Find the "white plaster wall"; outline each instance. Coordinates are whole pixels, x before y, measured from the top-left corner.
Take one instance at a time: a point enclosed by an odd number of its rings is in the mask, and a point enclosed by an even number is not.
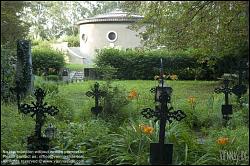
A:
[[[125,48],[129,48],[142,47],[140,37],[136,36],[138,33],[127,28],[129,24],[125,23],[94,23],[90,24],[84,24],[80,25],[80,47],[81,51],[85,56],[89,56],[93,59],[95,54],[95,49],[100,49],[104,47],[108,47],[112,45],[116,47]],[[110,45],[111,42],[107,40],[107,33],[110,31],[115,31],[117,34],[117,40]],[[87,40],[85,43],[82,39],[82,35],[83,33],[87,35]]]

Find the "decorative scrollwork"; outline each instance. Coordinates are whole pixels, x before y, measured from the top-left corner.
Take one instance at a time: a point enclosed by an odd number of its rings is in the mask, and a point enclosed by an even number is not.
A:
[[[44,121],[47,113],[48,114],[52,116],[56,115],[59,111],[56,106],[50,106],[46,107],[47,105],[47,103],[43,103],[43,100],[46,94],[41,88],[37,89],[36,88],[35,95],[37,100],[36,103],[32,102],[33,107],[27,104],[21,104],[20,107],[20,111],[25,114],[32,113],[31,116],[32,117],[36,116],[36,125],[35,132],[38,137],[41,137],[41,128],[44,123]]]

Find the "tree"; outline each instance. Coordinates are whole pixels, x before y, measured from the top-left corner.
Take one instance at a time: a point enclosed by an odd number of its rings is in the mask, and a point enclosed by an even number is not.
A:
[[[26,37],[28,33],[28,24],[20,19],[21,17],[21,13],[24,7],[29,4],[27,2],[19,1],[1,1],[1,46],[12,47],[12,48],[16,47],[16,43],[17,39],[22,39]]]
[[[78,32],[78,28],[76,24],[77,21],[88,16],[90,11],[86,6],[90,3],[86,1],[32,1],[30,6],[26,7],[23,13],[22,20],[28,20],[31,25],[30,30],[30,37],[33,39],[45,39],[49,40],[52,39],[56,39],[64,35],[74,35]]]
[[[192,48],[201,50],[203,53],[210,54],[214,53],[217,54],[224,54],[228,51],[234,50],[238,48],[244,48],[248,47],[248,2],[238,1],[166,1],[154,1],[150,2],[146,2],[140,3],[136,2],[130,2],[130,8],[133,3],[137,3],[140,8],[139,12],[144,15],[144,19],[134,27],[135,30],[145,25],[146,31],[142,35],[147,35],[151,38],[144,43],[150,47],[156,47],[160,45],[166,46],[166,48],[171,50]]]

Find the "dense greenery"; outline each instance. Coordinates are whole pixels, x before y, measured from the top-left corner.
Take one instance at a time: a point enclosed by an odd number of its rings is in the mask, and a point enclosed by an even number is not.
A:
[[[32,60],[33,70],[35,74],[40,75],[44,73],[49,74],[58,74],[60,69],[65,65],[64,54],[59,51],[55,50],[54,50],[47,45],[48,46],[38,46],[33,48],[32,51]]]
[[[78,34],[74,36],[72,35],[73,36],[68,36],[63,40],[66,42],[68,42],[68,47],[80,47],[80,43],[79,34]]]
[[[119,110],[125,118],[119,118],[119,116],[115,116],[108,119],[104,117],[100,116],[96,118],[92,115],[90,110],[94,103],[93,98],[89,98],[85,94],[96,81],[85,81],[84,83],[62,84],[58,85],[58,92],[54,93],[48,93],[45,99],[48,104],[57,106],[61,112],[53,118],[48,116],[45,124],[43,130],[51,123],[57,127],[57,135],[53,142],[54,150],[71,150],[83,152],[83,159],[85,164],[106,164],[110,165],[121,164],[149,164],[149,147],[150,143],[158,141],[158,136],[159,122],[155,123],[151,120],[143,118],[140,112],[143,108],[149,107],[154,108],[154,95],[148,90],[156,85],[156,81],[146,81],[139,80],[135,81],[113,81],[111,86],[120,88],[124,88],[123,92],[129,96],[132,90],[136,91],[136,95],[129,99],[129,104]],[[224,99],[223,94],[214,94],[213,89],[218,86],[218,82],[206,81],[166,81],[173,88],[172,103],[175,110],[180,109],[184,111],[188,116],[180,122],[174,122],[166,125],[166,141],[174,144],[173,164],[181,164],[185,165],[192,164],[199,165],[210,164],[225,164],[230,165],[247,164],[249,159],[245,158],[249,153],[249,133],[248,129],[249,107],[244,104],[242,108],[237,105],[235,96],[230,96],[230,101],[233,105],[234,112],[233,117],[225,128],[222,122],[220,109]],[[1,103],[1,132],[2,136],[1,141],[1,151],[6,150],[26,150],[26,137],[33,133],[35,124],[33,119],[29,116],[24,116],[18,113],[16,105],[4,103]],[[237,160],[232,159],[224,160],[221,156],[221,150],[230,153],[235,153],[239,154],[243,152],[244,157]],[[153,128],[152,133],[146,133],[141,128],[142,125],[147,125]],[[37,77],[35,84],[37,85],[47,82],[40,77]],[[28,98],[22,102],[30,103],[35,98]],[[223,138],[228,140],[222,144],[218,140]],[[105,86],[105,81],[99,81],[101,87]],[[248,94],[242,98],[248,103]],[[190,97],[195,97],[190,103]],[[110,99],[115,103],[118,101]],[[203,142],[199,141],[202,137]]]
[[[194,50],[184,51],[177,51],[155,50],[134,50],[130,49],[126,50],[110,49],[103,49],[98,52],[97,57],[96,63],[98,67],[110,66],[117,69],[116,75],[118,79],[152,79],[152,76],[159,75],[160,59],[161,57],[163,60],[163,66],[165,66],[166,75],[177,75],[179,79],[188,80],[192,79],[209,80],[216,79],[225,73],[237,73],[236,71],[239,60],[247,57],[247,54],[235,54],[233,53],[225,56],[207,55],[205,56]]]
[[[28,2],[22,1],[2,1],[1,4],[1,50],[3,45],[4,46],[10,48],[15,48],[16,46],[16,42],[18,39],[22,39],[26,37],[28,33],[29,28],[27,22],[22,20],[21,19],[21,13],[24,7],[27,6],[28,6]]]
[[[125,3],[126,8],[132,12],[135,10],[133,6],[137,6],[137,10],[140,14],[144,15],[144,19],[139,23],[134,26],[135,30],[145,26],[146,30],[140,35],[149,37],[149,39],[144,42],[149,47],[154,48],[160,46],[164,46],[169,50],[174,50],[179,49],[183,50],[191,48],[197,49],[206,54],[224,55],[229,53],[233,50],[240,50],[243,48],[249,48],[249,2],[245,1],[151,1],[144,2],[142,1],[132,1]]]

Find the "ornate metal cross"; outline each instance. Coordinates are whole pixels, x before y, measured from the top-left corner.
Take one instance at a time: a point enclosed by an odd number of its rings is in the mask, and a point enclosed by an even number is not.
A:
[[[33,115],[31,115],[32,117],[36,116],[35,137],[36,136],[37,138],[41,138],[41,129],[45,121],[46,115],[47,114],[51,115],[52,116],[56,115],[59,111],[56,106],[50,106],[46,107],[47,105],[46,101],[45,104],[43,101],[46,94],[44,90],[40,88],[39,88],[35,90],[36,103],[32,102],[33,107],[27,104],[21,104],[20,107],[20,111],[25,114],[27,114],[31,113]]]
[[[229,102],[228,95],[232,93],[230,92],[233,92],[233,89],[229,88],[229,82],[231,82],[227,79],[224,79],[223,82],[224,83],[224,87],[216,88],[215,88],[214,92],[217,93],[224,93],[225,95],[225,103],[226,104],[222,105],[222,109],[221,109],[223,117],[223,119],[228,120],[231,118],[228,116],[232,114],[232,105],[229,104]]]
[[[159,143],[152,143],[150,146],[150,163],[153,164],[171,164],[172,162],[173,144],[164,144],[165,138],[165,128],[167,121],[170,123],[174,120],[180,121],[181,120],[186,117],[186,115],[182,110],[172,111],[174,107],[170,106],[169,107],[171,98],[172,88],[164,85],[163,71],[162,58],[161,60],[160,77],[159,84],[156,88],[152,88],[150,91],[155,94],[155,102],[158,102],[158,105],[155,106],[155,111],[150,108],[145,108],[141,113],[146,119],[155,118],[155,122],[159,120],[160,122]]]
[[[86,96],[90,97],[95,98],[95,107],[93,107],[91,108],[91,112],[97,116],[102,110],[104,108],[101,106],[99,106],[99,100],[100,98],[105,96],[106,94],[106,92],[99,90],[99,84],[97,81],[94,85],[94,88],[90,89],[93,91],[90,91],[86,92]]]
[[[239,102],[241,97],[241,96],[247,92],[247,86],[242,84],[243,82],[243,74],[245,70],[247,72],[249,68],[249,63],[245,60],[240,60],[238,66],[238,85],[235,85],[232,90],[232,91],[236,96],[237,94],[238,100]]]

